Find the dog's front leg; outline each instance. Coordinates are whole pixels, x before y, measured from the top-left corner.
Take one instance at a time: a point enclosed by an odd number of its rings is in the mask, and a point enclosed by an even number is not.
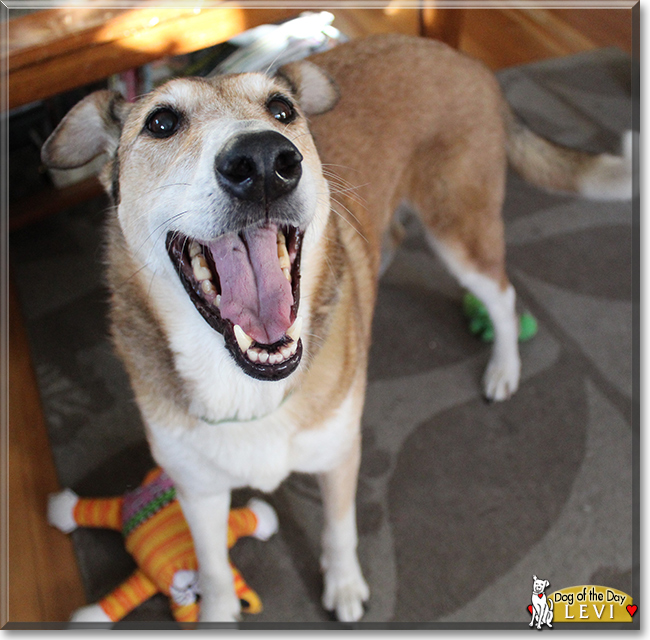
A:
[[[323,499],[325,524],[322,538],[323,547],[321,559],[324,581],[323,605],[326,610],[334,610],[338,619],[344,622],[358,621],[364,613],[363,602],[369,598],[369,590],[362,574],[357,555],[357,535],[355,497],[360,457],[360,437],[357,437],[347,457],[334,469],[319,476],[319,480]]]
[[[192,535],[199,567],[199,587],[201,596],[200,615],[200,622],[232,622],[240,617],[240,602],[235,593],[233,578],[228,559],[227,536],[228,517],[230,506],[230,491],[226,490],[213,494],[191,494],[178,487],[178,498]]]

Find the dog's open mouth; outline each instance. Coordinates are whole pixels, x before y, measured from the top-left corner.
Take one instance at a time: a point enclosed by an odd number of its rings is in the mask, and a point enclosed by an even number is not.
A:
[[[302,354],[301,320],[298,316],[302,232],[294,227],[268,224],[263,227],[248,228],[238,233],[227,233],[205,244],[176,232],[168,232],[166,244],[169,255],[192,302],[209,325],[224,336],[226,346],[244,372],[255,378],[265,380],[278,380],[286,377],[297,368]]]

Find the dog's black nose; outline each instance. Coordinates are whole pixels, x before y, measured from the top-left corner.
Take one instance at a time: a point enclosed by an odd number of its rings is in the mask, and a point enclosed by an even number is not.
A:
[[[277,132],[276,131],[249,132],[235,135],[225,144],[215,161],[216,174],[220,185],[232,195],[241,200],[259,202],[269,202],[289,193],[297,186],[302,174],[302,156],[296,147],[284,136]]]

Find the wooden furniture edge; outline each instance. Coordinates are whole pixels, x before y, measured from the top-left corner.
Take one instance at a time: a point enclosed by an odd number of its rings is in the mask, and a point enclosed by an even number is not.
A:
[[[102,30],[93,29],[84,35],[79,42],[74,37],[67,48],[60,42],[50,44],[50,52],[45,46],[41,58],[10,70],[8,81],[9,109],[39,100],[76,87],[103,79],[113,74],[137,67],[165,56],[185,54],[223,42],[245,30],[264,23],[276,22],[294,16],[299,11],[290,8],[252,9],[232,7],[204,9],[199,13],[176,12],[172,18],[159,20],[154,26],[124,31],[121,35],[106,39],[100,37]],[[26,51],[22,54],[19,48],[14,48],[14,56],[29,58]],[[11,20],[8,28],[11,33]]]

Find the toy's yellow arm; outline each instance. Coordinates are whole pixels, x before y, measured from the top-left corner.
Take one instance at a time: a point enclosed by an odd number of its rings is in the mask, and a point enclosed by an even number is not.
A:
[[[85,527],[104,528],[122,531],[122,519],[121,515],[123,499],[119,497],[113,498],[79,498],[74,508],[73,515],[75,521],[78,526]]]
[[[113,622],[117,622],[126,616],[131,611],[157,593],[158,589],[144,573],[137,568],[136,571],[125,581],[110,593],[99,601],[99,605]]]
[[[48,498],[47,517],[49,523],[65,533],[70,533],[80,526],[84,527],[105,528],[122,531],[122,512],[123,498],[119,497],[103,498],[81,498],[69,488],[57,493],[51,494]]]
[[[231,549],[239,538],[247,536],[252,536],[261,540],[267,540],[278,531],[278,520],[277,515],[273,507],[264,501],[257,498],[252,498],[246,507],[231,509],[228,521],[228,548]]]
[[[247,507],[230,509],[228,524],[228,549],[232,548],[239,538],[253,535],[257,527],[258,521],[256,514],[252,510]]]

